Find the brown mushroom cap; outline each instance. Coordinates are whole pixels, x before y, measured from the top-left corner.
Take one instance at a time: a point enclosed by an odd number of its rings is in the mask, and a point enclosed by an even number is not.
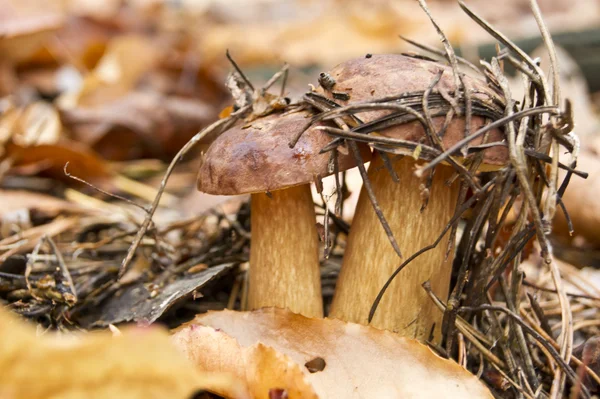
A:
[[[411,92],[423,92],[429,88],[441,71],[442,75],[434,90],[445,90],[448,94],[455,91],[454,75],[450,67],[440,63],[402,55],[386,54],[354,59],[340,64],[332,69],[329,73],[336,81],[332,91],[347,94],[350,98],[346,101],[334,100],[343,105],[348,105]],[[472,100],[477,100],[484,103],[492,110],[502,113],[503,99],[482,80],[466,76],[463,80],[470,91]],[[384,136],[428,144],[424,129],[419,121],[413,121],[402,125],[398,125],[378,132]],[[445,150],[465,137],[465,120],[461,117],[454,116],[447,130],[441,138]],[[483,151],[485,164],[498,166],[506,164],[508,160],[508,149],[504,146],[494,146]],[[365,124],[397,111],[380,110],[376,111],[362,112],[357,115]],[[470,131],[474,132],[485,125],[485,118],[477,115],[477,111],[473,111]],[[496,129],[488,132],[486,143],[503,141],[505,137],[501,130]],[[432,118],[437,132],[442,128],[445,117]],[[470,146],[483,144],[483,136],[470,141]],[[319,88],[320,92],[333,100],[333,94]]]
[[[220,195],[230,195],[271,191],[313,182],[317,176],[324,177],[330,174],[328,170],[329,153],[319,154],[319,151],[331,141],[330,137],[321,131],[315,129],[316,125],[305,132],[294,148],[290,148],[288,143],[310,120],[311,114],[308,110],[284,115],[280,113],[272,114],[249,123],[244,122],[237,125],[222,134],[214,141],[204,157],[204,161],[199,170],[197,184],[199,190],[206,193]],[[352,156],[339,153],[338,160],[340,171],[354,167],[355,163]],[[370,152],[365,148],[362,154],[365,161],[370,160]]]

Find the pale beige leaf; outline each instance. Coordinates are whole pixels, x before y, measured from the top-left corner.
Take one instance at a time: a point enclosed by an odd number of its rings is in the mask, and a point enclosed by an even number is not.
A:
[[[175,342],[187,352],[197,353],[195,364],[204,364],[211,361],[220,361],[221,368],[229,364],[228,348],[224,346],[215,352],[204,338],[204,334],[196,334],[199,325],[210,326],[236,339],[241,346],[249,347],[259,342],[287,355],[300,366],[320,398],[423,398],[442,397],[471,398],[491,398],[491,394],[477,378],[452,361],[440,358],[428,348],[414,340],[400,337],[395,334],[365,326],[329,319],[314,319],[294,314],[285,310],[271,308],[250,312],[237,312],[229,311],[211,312],[197,316],[194,321],[180,329],[174,336]],[[316,358],[322,358],[326,364],[323,370],[312,373],[304,366],[308,361],[318,365],[321,361]],[[221,352],[225,353],[216,360],[208,358]]]
[[[222,332],[209,327],[192,325],[183,329],[172,338],[174,342],[201,371],[214,372],[232,373],[238,378],[246,382],[248,391],[252,397],[258,399],[276,397],[277,392],[286,393],[288,399],[305,398],[317,398],[312,388],[305,378],[300,366],[296,364],[287,356],[271,348],[259,343],[245,347],[240,345],[235,339]],[[225,396],[227,392],[220,391],[217,387],[212,387],[213,391]]]

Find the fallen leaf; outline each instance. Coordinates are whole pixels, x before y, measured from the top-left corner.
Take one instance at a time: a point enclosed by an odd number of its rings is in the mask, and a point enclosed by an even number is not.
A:
[[[65,200],[47,195],[29,191],[19,190],[12,191],[8,190],[0,190],[0,203],[3,205],[0,209],[0,239],[16,234],[20,233],[32,227],[32,214],[46,218],[54,218],[60,215],[69,214],[74,214],[86,212],[84,209],[77,205]]]
[[[31,146],[32,147],[22,146],[12,143],[8,144],[6,148],[7,153],[14,161],[14,165],[20,174],[35,175],[42,173],[63,181],[72,181],[64,172],[65,165],[69,162],[68,172],[76,176],[89,182],[99,182],[113,176],[108,164],[94,152],[80,143],[63,140],[62,143]]]
[[[57,100],[61,108],[68,109],[77,106],[85,106],[90,107],[104,104],[124,96],[133,89],[143,75],[155,65],[158,59],[158,51],[146,37],[133,35],[126,35],[113,39],[109,44],[94,70],[86,76],[79,91],[75,93],[66,93]]]
[[[114,160],[123,160],[141,158],[170,158],[195,134],[215,118],[216,110],[202,101],[173,96],[164,96],[158,93],[143,91],[134,91],[113,101],[92,107],[79,106],[61,110],[62,120],[75,139],[92,147],[107,159]]]
[[[0,397],[14,399],[71,398],[120,398],[124,399],[171,398],[188,399],[199,389],[223,392],[230,398],[248,398],[243,384],[230,373],[202,373],[181,355],[169,340],[165,331],[156,327],[123,329],[120,336],[112,337],[110,332],[63,336],[48,333],[36,338],[35,328],[22,322],[5,310],[0,308],[0,369]]]
[[[23,61],[32,56],[36,51],[40,50],[51,34],[60,28],[64,21],[60,14],[52,12],[41,12],[21,13],[14,10],[11,4],[6,4],[6,1],[1,1],[2,12],[0,12],[0,52],[4,61],[18,62]]]
[[[254,399],[269,399],[277,392],[285,396],[278,396],[290,399],[305,398],[309,399],[318,397],[305,378],[304,374],[299,365],[287,356],[259,342],[249,346],[241,345],[233,338],[221,331],[208,327],[193,325],[177,333],[173,338],[175,343],[201,372],[232,373],[246,384],[248,391]],[[213,388],[216,393],[226,396],[226,393]]]
[[[29,146],[37,144],[54,144],[59,141],[62,131],[62,125],[60,121],[60,117],[56,109],[50,104],[42,101],[38,101],[29,105],[22,109],[18,108],[10,108],[1,115],[0,122],[0,143],[5,143],[11,140],[15,143],[22,146]]]
[[[402,337],[390,332],[333,319],[312,319],[277,308],[267,308],[251,312],[218,311],[199,315],[196,319],[177,330],[173,337],[174,342],[203,370],[211,370],[218,365],[220,370],[225,370],[232,361],[230,351],[235,351],[235,344],[231,350],[224,344],[216,346],[206,340],[206,330],[197,325],[209,326],[236,339],[242,347],[251,347],[259,342],[287,355],[300,367],[320,398],[348,398],[421,397],[492,398],[491,394],[477,378],[451,360],[442,359],[425,346],[412,339]],[[326,365],[322,371],[312,373],[304,364],[321,357]]]
[[[141,282],[127,286],[116,295],[112,296],[100,306],[94,308],[94,312],[88,313],[77,321],[88,328],[99,327],[105,327],[109,325],[132,321],[148,324],[153,323],[167,310],[179,301],[188,297],[195,291],[232,268],[234,264],[226,264],[212,267],[202,271],[178,278],[171,282],[155,289],[157,293],[153,296],[147,285]]]
[[[46,215],[52,215],[56,216],[60,213],[65,212],[76,212],[81,209],[77,205],[59,198],[30,191],[14,190],[16,191],[6,190],[0,190],[0,202],[2,206],[0,209],[0,217],[12,212],[24,209],[29,210],[35,209],[41,211]]]

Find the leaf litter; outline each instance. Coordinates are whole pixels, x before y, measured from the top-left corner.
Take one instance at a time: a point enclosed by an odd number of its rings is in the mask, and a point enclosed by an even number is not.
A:
[[[213,26],[197,45],[191,44],[192,30],[179,37],[168,30],[174,10],[148,7],[133,17],[120,7],[98,9],[81,7],[73,19],[64,19],[54,10],[21,23],[24,31],[2,36],[0,45],[10,61],[0,68],[0,91],[11,96],[2,100],[0,177],[12,189],[40,191],[39,196],[26,191],[0,191],[3,220],[0,245],[0,303],[46,327],[63,331],[135,320],[144,324],[159,321],[174,327],[207,310],[227,308],[245,310],[248,248],[251,235],[248,203],[206,209],[200,214],[186,215],[160,204],[177,204],[173,193],[185,193],[192,184],[181,178],[196,167],[194,161],[175,165],[194,143],[203,148],[236,119],[252,119],[278,108],[281,95],[251,92],[249,105],[221,114],[222,119],[203,131],[231,102],[221,84],[225,42],[239,63],[272,62],[275,45],[256,48],[257,44],[287,38],[286,58],[298,65],[318,62],[328,66],[364,48],[364,53],[395,50],[401,45],[387,29],[366,33],[357,29],[355,10],[350,6],[344,21],[317,21],[315,26],[327,27],[330,36],[361,38],[350,51],[342,45],[315,48],[308,28],[273,29],[266,24],[245,30],[246,35]],[[593,337],[600,335],[595,318],[600,294],[582,278],[581,271],[554,259],[575,249],[589,256],[573,263],[587,264],[595,246],[593,234],[582,228],[576,237],[548,235],[555,212],[565,225],[584,226],[592,206],[581,206],[572,195],[592,187],[579,177],[591,170],[575,163],[580,145],[571,131],[573,122],[556,80],[548,80],[537,63],[462,2],[464,11],[500,43],[497,55],[476,68],[503,99],[502,104],[474,104],[488,108],[507,134],[502,144],[512,152],[511,164],[499,171],[471,173],[482,149],[465,154],[460,146],[448,149],[381,141],[376,132],[390,120],[328,128],[333,148],[348,151],[343,145],[359,140],[382,152],[415,156],[429,162],[419,173],[460,153],[467,157],[456,166],[465,193],[449,226],[457,247],[456,283],[449,299],[431,297],[444,316],[444,341],[428,343],[437,354],[452,359],[484,381],[498,397],[587,397],[599,388]],[[392,352],[402,347],[394,335],[333,321],[301,320],[301,316],[266,311],[252,313],[212,312],[196,319],[209,327],[185,327],[182,331],[206,338],[185,351],[213,353],[201,361],[208,369],[219,356],[229,356],[230,370],[237,380],[207,391],[241,397],[243,391],[267,397],[325,394],[334,380],[337,389],[348,389],[334,376],[337,364],[326,346],[317,351],[302,349],[315,337],[352,331],[364,340],[356,348],[393,342],[380,358],[390,362],[385,371],[398,366]],[[324,220],[323,234],[329,256],[322,258],[323,291],[329,304],[341,262],[349,224],[323,198],[316,215]],[[340,107],[340,97],[326,103],[311,93],[283,108],[316,107],[321,117],[343,122],[358,115],[355,109]],[[469,91],[434,92],[429,94],[444,110],[469,115]],[[399,99],[377,99],[368,105],[381,108],[402,100],[414,112],[427,117],[430,110],[422,106],[424,93],[417,93],[414,100],[399,93]],[[503,68],[509,64],[519,70],[524,97],[513,104]],[[166,167],[145,169],[138,157],[168,159],[177,155],[158,186]],[[465,63],[446,48],[428,54],[453,67]],[[142,165],[136,173],[153,182],[152,186],[127,178],[128,166]],[[297,338],[289,326],[273,325],[279,318],[302,328],[306,335]],[[98,353],[106,346],[127,352],[109,339],[92,344]],[[400,32],[430,43],[437,33]],[[345,182],[341,182],[330,198],[349,198]],[[457,369],[450,360],[433,357],[442,370]],[[530,18],[546,33],[534,1]],[[131,50],[140,51],[147,62],[128,62]],[[74,26],[86,27],[79,39],[65,35]],[[261,370],[261,364],[280,371],[272,381]],[[194,59],[195,46],[204,46],[207,60]],[[552,42],[545,37],[550,63],[556,63]],[[458,14],[445,14],[432,2],[432,15],[453,18]],[[210,6],[203,18],[213,18],[217,8]],[[571,179],[583,188],[564,190]],[[375,391],[366,382],[358,387],[371,394]],[[464,33],[449,29],[450,41]],[[166,30],[159,35],[139,34],[144,31]],[[234,321],[239,319],[246,332],[239,333]],[[414,343],[413,350],[435,356]],[[570,154],[558,157],[560,144]],[[416,253],[404,255],[400,268]],[[40,350],[40,359],[56,355]],[[179,149],[198,131],[190,146]],[[241,381],[244,389],[228,392]],[[347,359],[348,364],[360,365],[362,360]],[[575,209],[570,219],[562,209]],[[482,31],[468,31],[479,40]],[[374,14],[384,15],[391,10],[383,8]],[[487,17],[496,7],[484,7]],[[27,337],[32,349],[39,342]],[[66,367],[65,377],[77,374]],[[63,42],[50,40],[56,32]],[[222,343],[232,352],[217,350]],[[341,355],[352,355],[353,345]],[[403,119],[402,110],[392,116]],[[3,349],[0,360],[9,358]],[[112,39],[125,32],[128,37]]]

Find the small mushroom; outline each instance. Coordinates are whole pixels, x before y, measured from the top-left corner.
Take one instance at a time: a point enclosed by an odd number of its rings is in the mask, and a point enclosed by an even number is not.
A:
[[[414,173],[419,164],[408,150],[406,157],[390,155],[393,167],[399,179],[398,183],[394,182],[378,153],[374,153],[368,174],[375,195],[397,241],[405,259],[425,247],[433,243],[453,216],[458,195],[458,184],[446,184],[454,174],[453,168],[443,164],[436,167],[430,191],[426,193],[425,179],[417,178]],[[382,287],[402,261],[394,250],[375,213],[364,188],[358,202],[329,316],[348,321],[367,324],[370,308]],[[338,65],[329,73],[336,80],[335,90],[349,94],[349,99],[344,105],[413,92],[417,111],[424,92],[430,87],[439,74],[443,73],[433,92],[437,94],[436,99],[430,98],[432,111],[449,104],[438,94],[443,91],[452,97],[455,90],[452,69],[436,62],[399,55],[374,55],[370,58],[359,58]],[[436,248],[418,257],[399,273],[386,292],[371,323],[375,327],[395,331],[401,334],[423,340],[427,339],[434,323],[438,332],[443,317],[420,285],[429,279],[433,291],[445,301],[449,290],[453,253],[446,258],[447,237]],[[482,81],[465,77],[465,82],[478,106],[474,106],[470,130],[474,132],[487,123],[484,116],[494,109],[501,113],[503,100]],[[412,121],[376,132],[381,135],[431,146],[420,121]],[[461,115],[453,118],[445,132],[440,138],[445,150],[465,136],[465,117]],[[508,152],[505,146],[493,146],[483,151],[483,163],[492,168],[496,168],[508,161]],[[389,109],[358,113],[359,118],[366,123],[390,114]],[[494,130],[487,135],[486,142],[502,141],[504,137],[500,131]],[[444,123],[445,116],[433,117],[433,124],[438,134]],[[428,204],[422,212],[423,193],[429,196]],[[472,141],[471,145],[482,144],[482,137]]]
[[[248,124],[238,124],[218,137],[207,151],[198,174],[198,189],[206,193],[220,195],[231,195],[251,193],[251,241],[248,304],[250,309],[273,306],[288,309],[306,316],[323,317],[316,219],[310,188],[311,182],[331,174],[328,170],[329,153],[318,153],[332,140],[325,134],[315,129],[317,125],[306,131],[293,149],[288,144],[297,133],[304,128],[312,115],[306,111],[285,114],[277,113],[260,118]],[[351,156],[339,154],[339,171],[347,170],[355,165]],[[362,159],[368,160],[371,154],[365,146]]]

